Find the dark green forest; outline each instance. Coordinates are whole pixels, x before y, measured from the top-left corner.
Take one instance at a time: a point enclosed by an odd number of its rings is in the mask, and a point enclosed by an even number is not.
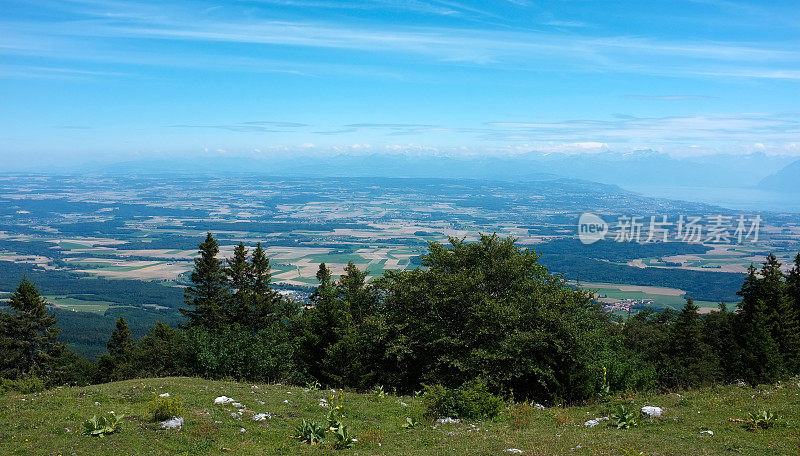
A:
[[[588,291],[572,288],[542,265],[539,253],[518,246],[513,239],[484,235],[475,243],[451,238],[448,244],[431,242],[418,270],[390,271],[367,283],[367,274],[351,263],[336,281],[324,263],[318,267],[318,284],[308,303],[294,301],[279,294],[271,284],[270,262],[259,243],[251,252],[241,243],[228,260],[218,260],[219,246],[210,232],[200,245],[189,287],[183,290],[180,325],[172,312],[156,323],[149,314],[97,315],[97,323],[84,329],[87,340],[95,332],[104,332],[107,351],[94,363],[74,353],[59,339],[57,319],[69,326],[71,316],[66,312],[50,313],[40,291],[50,291],[46,276],[60,274],[58,270],[29,274],[17,284],[4,313],[0,314],[0,377],[13,381],[35,378],[47,384],[104,382],[138,377],[180,375],[324,385],[364,390],[380,385],[406,394],[436,385],[446,391],[482,391],[513,399],[528,399],[551,403],[574,403],[620,391],[673,390],[740,380],[753,384],[776,381],[800,373],[800,253],[788,275],[772,254],[739,281],[738,308],[734,313],[723,309],[702,316],[690,298],[680,311],[643,311],[623,321],[602,310]],[[148,299],[160,299],[150,288],[151,284],[140,288]],[[76,289],[77,294],[102,293],[99,289]],[[163,299],[177,300],[172,293]]]

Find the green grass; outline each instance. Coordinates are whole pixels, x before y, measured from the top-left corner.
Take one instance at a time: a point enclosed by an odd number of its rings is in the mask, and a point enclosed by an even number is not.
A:
[[[94,248],[89,245],[84,244],[66,241],[62,241],[58,243],[58,247],[62,250],[81,250],[88,249],[90,250]]]
[[[380,399],[368,394],[344,393],[345,422],[357,435],[359,441],[353,449],[337,451],[324,445],[308,446],[288,437],[303,418],[323,422],[327,410],[317,404],[331,391],[307,391],[299,387],[215,381],[192,378],[167,378],[126,381],[86,387],[62,387],[25,397],[9,393],[0,398],[0,454],[17,455],[101,454],[106,455],[214,455],[221,454],[244,455],[503,455],[505,449],[520,448],[527,455],[729,455],[799,454],[800,448],[800,389],[795,383],[757,388],[728,386],[656,396],[635,396],[585,406],[539,410],[510,408],[494,421],[436,425],[426,421],[410,430],[401,428],[407,417],[421,418],[422,406],[418,398],[389,396]],[[594,428],[581,426],[584,421],[608,414],[613,404],[625,402],[637,409],[646,404],[664,407],[665,417],[653,420],[644,419],[638,428],[618,431],[603,424]],[[186,408],[182,430],[160,430],[147,414],[147,402],[164,391],[181,398]],[[112,411],[127,415],[120,432],[101,439],[80,435],[83,421],[94,415]],[[749,431],[729,418],[745,419],[750,411],[769,409],[781,416],[779,425],[769,430]],[[247,406],[240,418],[232,405],[213,405],[214,398],[224,394]],[[259,422],[251,421],[253,413],[270,412],[274,418]],[[713,430],[714,436],[699,436],[700,431]]]
[[[652,294],[639,291],[624,291],[614,288],[600,288],[586,287],[596,291],[602,297],[606,297],[614,299],[631,299],[635,300],[650,299],[654,301],[653,307],[658,308],[670,307],[677,310],[681,309],[685,305],[686,300],[684,295],[677,296],[667,295]],[[695,300],[694,303],[700,307],[711,307],[716,308],[719,303],[708,301],[701,301]]]
[[[76,311],[91,312],[102,314],[110,307],[119,304],[106,301],[94,301],[77,299],[72,297],[58,296],[46,296],[45,299],[50,303],[56,305],[61,308],[76,310]]]

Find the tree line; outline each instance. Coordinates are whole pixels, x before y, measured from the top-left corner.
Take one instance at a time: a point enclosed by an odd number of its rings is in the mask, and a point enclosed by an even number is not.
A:
[[[9,301],[10,313],[0,314],[0,376],[7,378],[38,376],[50,384],[111,381],[137,377],[183,375],[303,384],[308,382],[364,390],[380,385],[408,394],[430,384],[458,388],[478,380],[494,392],[508,397],[554,402],[575,402],[620,390],[672,390],[739,380],[754,384],[774,381],[800,373],[800,253],[788,275],[771,253],[759,270],[752,265],[739,293],[741,300],[735,313],[721,308],[704,316],[690,299],[679,312],[646,310],[624,321],[604,311],[588,290],[574,288],[539,264],[536,251],[516,247],[514,239],[483,235],[476,243],[451,238],[448,245],[432,242],[422,260],[423,268],[387,272],[371,281],[351,262],[337,280],[323,262],[315,275],[319,283],[308,303],[295,302],[272,289],[270,264],[260,243],[251,252],[240,242],[230,259],[218,260],[219,246],[210,232],[200,246],[190,285],[184,293],[186,323],[177,329],[159,322],[137,341],[123,318],[119,319],[107,343],[108,352],[93,364],[73,354],[56,340],[55,319],[32,283],[24,279]]]

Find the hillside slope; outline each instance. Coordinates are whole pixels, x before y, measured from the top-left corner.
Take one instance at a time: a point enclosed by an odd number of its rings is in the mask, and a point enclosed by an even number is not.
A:
[[[781,192],[800,193],[800,160],[797,160],[775,173],[764,178],[758,185],[759,188]]]
[[[407,417],[420,417],[424,408],[418,398],[344,393],[345,423],[359,436],[355,448],[338,451],[324,445],[310,446],[288,437],[303,418],[323,422],[327,410],[318,404],[332,393],[295,387],[205,380],[194,378],[165,378],[135,380],[83,387],[63,387],[27,396],[8,394],[0,398],[0,454],[39,455],[81,454],[124,455],[224,454],[241,455],[332,454],[387,455],[459,455],[514,454],[505,450],[516,448],[528,455],[628,455],[797,454],[800,449],[800,386],[795,382],[774,386],[751,387],[728,386],[657,396],[636,396],[580,407],[535,409],[516,406],[494,421],[450,424],[424,423],[408,430],[401,427]],[[643,419],[639,427],[625,431],[606,426],[586,427],[584,421],[608,414],[612,404],[624,402],[638,409],[645,404],[664,407],[665,417],[653,420]],[[167,392],[182,399],[186,407],[184,428],[178,430],[163,430],[149,420],[145,404],[156,395]],[[95,414],[105,414],[112,411],[127,415],[120,431],[102,439],[81,435],[83,421]],[[767,430],[749,431],[729,418],[746,418],[749,411],[769,409],[780,415],[780,425]],[[244,407],[213,404],[215,397],[226,395],[242,403]],[[252,420],[253,414],[269,412],[273,418],[258,422]],[[713,436],[699,432],[712,429]]]

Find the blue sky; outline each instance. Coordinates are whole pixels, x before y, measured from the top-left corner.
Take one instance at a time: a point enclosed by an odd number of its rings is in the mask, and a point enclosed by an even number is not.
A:
[[[0,8],[0,161],[14,165],[174,156],[242,155],[267,157],[278,154],[404,151],[410,153],[475,154],[623,151],[647,148],[682,156],[725,152],[800,155],[800,4],[796,1],[544,1],[298,0],[151,2],[104,0],[4,0]]]

